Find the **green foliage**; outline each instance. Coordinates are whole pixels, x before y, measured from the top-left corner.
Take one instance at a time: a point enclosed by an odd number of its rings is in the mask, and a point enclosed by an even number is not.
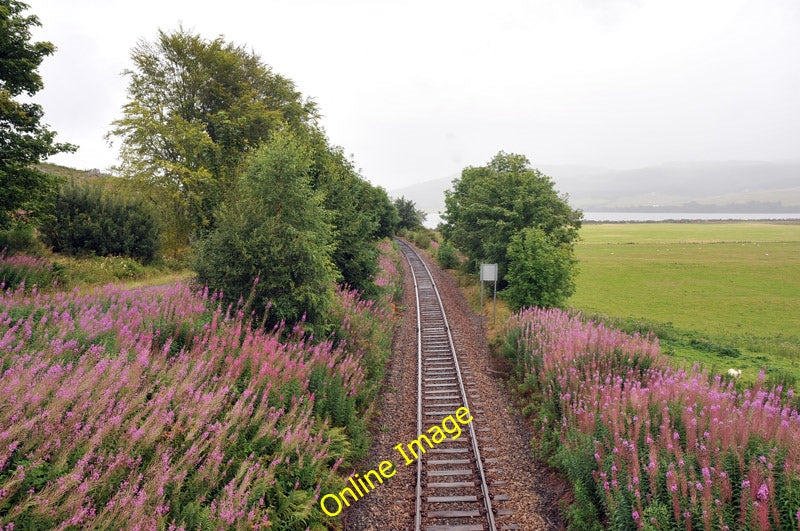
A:
[[[507,251],[508,269],[506,276],[508,286],[502,293],[514,311],[527,306],[557,307],[562,306],[575,290],[574,276],[576,263],[569,245],[556,240],[539,228],[527,227],[513,235]]]
[[[15,224],[7,230],[0,230],[0,250],[6,250],[9,254],[13,254],[24,251],[29,254],[40,254],[45,250],[43,245],[38,239],[34,228],[28,224]]]
[[[415,231],[413,234],[413,240],[415,245],[421,249],[427,249],[430,247],[431,239],[426,233],[425,231]]]
[[[134,180],[146,189],[154,203],[167,206],[170,233],[176,245],[185,245],[191,235],[206,232],[214,226],[214,212],[234,186],[241,163],[274,131],[287,126],[296,131],[307,128],[317,118],[315,104],[303,99],[290,80],[272,72],[253,52],[225,41],[222,37],[208,40],[181,29],[171,33],[160,31],[154,42],[141,41],[130,54],[136,67],[129,72],[128,103],[124,106],[123,117],[115,121],[110,136],[119,138],[121,145],[121,175]]]
[[[252,52],[224,41],[222,36],[211,41],[180,29],[172,33],[160,32],[154,42],[140,42],[131,53],[136,68],[130,72],[129,101],[110,134],[121,141],[121,175],[138,184],[149,199],[163,208],[168,247],[173,250],[186,246],[191,239],[203,239],[223,216],[218,210],[227,208],[230,220],[231,203],[246,193],[238,189],[240,173],[253,153],[278,130],[291,131],[310,153],[306,172],[307,185],[320,196],[322,207],[329,213],[324,219],[330,230],[330,257],[341,275],[342,281],[368,296],[375,296],[376,290],[371,280],[377,266],[376,239],[394,234],[397,215],[384,190],[370,186],[355,170],[340,148],[331,145],[315,122],[318,117],[314,103],[303,98],[290,80],[274,73]],[[287,185],[278,182],[276,192]]]
[[[597,508],[586,500],[589,498],[585,491],[583,484],[575,484],[573,487],[573,493],[575,497],[575,503],[568,506],[561,507],[563,513],[568,524],[568,528],[572,531],[599,531],[605,528],[599,523]]]
[[[380,238],[391,238],[396,234],[400,221],[399,214],[394,204],[390,199],[385,189],[381,187],[370,187],[366,199],[366,207],[377,216],[378,223],[377,236]]]
[[[335,426],[344,428],[348,438],[348,455],[356,459],[363,458],[369,447],[369,432],[366,426],[366,419],[363,415],[364,407],[359,407],[356,396],[348,394],[346,384],[341,379],[328,377],[324,368],[311,373],[307,392],[317,397],[314,403],[313,413],[320,419],[328,419]]]
[[[720,345],[708,340],[692,338],[689,342],[689,346],[697,350],[715,354],[721,357],[736,358],[741,357],[741,352],[737,348],[728,346]]]
[[[671,529],[672,521],[667,505],[655,502],[646,507],[643,513],[642,523],[645,530],[652,531],[667,529]]]
[[[330,145],[322,131],[314,129],[303,137],[312,146],[313,158],[310,183],[315,191],[322,194],[324,207],[331,215],[332,237],[333,243],[332,260],[341,275],[341,281],[346,285],[359,291],[365,298],[376,298],[379,292],[373,280],[377,270],[379,253],[376,244],[379,239],[393,236],[397,225],[397,213],[384,189],[373,186],[359,175],[340,147]]]
[[[407,239],[420,249],[430,249],[432,241],[438,243],[436,232],[420,225],[411,230],[403,229],[399,232],[400,236]]]
[[[478,262],[499,263],[499,289],[504,288],[507,282],[505,275],[508,269],[507,247],[513,236],[525,228],[536,228],[544,232],[552,241],[569,246],[576,240],[582,219],[582,213],[569,207],[566,197],[558,195],[551,178],[532,168],[527,158],[521,155],[499,152],[486,166],[465,168],[460,179],[453,180],[453,191],[446,191],[444,221],[441,230],[444,237],[469,257],[470,265]]]
[[[45,240],[55,251],[73,255],[94,254],[100,256],[125,256],[139,259],[146,263],[150,262],[155,258],[158,248],[160,228],[154,212],[143,201],[115,194],[103,193],[98,187],[78,185],[71,183],[62,187],[56,199],[52,220],[40,228]]]
[[[399,219],[397,226],[398,229],[407,229],[412,230],[420,227],[425,220],[426,216],[424,212],[417,209],[415,204],[412,200],[401,197],[394,200],[394,205],[398,215]]]
[[[377,289],[372,280],[378,266],[378,250],[374,243],[379,237],[381,204],[378,191],[359,176],[340,148],[329,145],[321,131],[314,131],[310,137],[313,149],[310,186],[323,197],[323,207],[330,213],[333,241],[332,259],[341,276],[344,283],[368,297],[376,297]]]
[[[323,206],[324,196],[312,189],[309,180],[313,162],[311,150],[289,132],[279,132],[256,152],[238,183],[236,197],[231,197],[221,208],[216,228],[197,247],[194,265],[200,283],[222,292],[227,299],[235,303],[238,299],[249,300],[257,317],[272,326],[281,322],[298,323],[305,317],[312,323],[320,323],[330,305],[336,273],[332,258],[330,214]]]
[[[460,263],[455,248],[448,242],[441,244],[437,251],[436,258],[440,266],[445,269],[455,269]]]
[[[26,16],[22,14],[29,6],[16,0],[0,0],[0,147],[0,229],[9,229],[16,216],[30,222],[40,219],[47,211],[50,197],[57,184],[54,178],[30,166],[53,154],[75,150],[74,145],[55,143],[55,133],[40,123],[43,113],[41,106],[33,103],[20,103],[13,99],[21,95],[31,96],[43,88],[42,80],[37,70],[44,58],[54,53],[55,47],[49,42],[31,42],[31,28],[41,25],[38,18],[32,15]]]

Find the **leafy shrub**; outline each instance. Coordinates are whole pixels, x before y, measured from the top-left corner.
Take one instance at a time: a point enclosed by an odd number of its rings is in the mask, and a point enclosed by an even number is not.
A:
[[[10,254],[24,252],[28,254],[39,254],[44,250],[43,246],[36,236],[34,227],[28,224],[18,224],[7,230],[0,231],[0,250],[4,249]]]
[[[101,256],[123,256],[137,258],[148,264],[154,259],[158,250],[159,226],[154,212],[140,200],[109,194],[104,194],[98,186],[71,184],[62,187],[55,201],[54,218],[40,229],[46,241],[56,251],[72,255],[93,254]]]
[[[275,136],[257,151],[239,182],[236,196],[225,203],[219,213],[215,229],[197,247],[194,267],[200,283],[224,294],[225,298],[235,304],[239,300],[248,300],[257,319],[271,327],[285,321],[291,326],[304,320],[315,325],[321,325],[331,303],[337,274],[332,259],[330,213],[323,208],[323,194],[312,190],[309,181],[313,161],[310,149],[291,134],[283,133]]]
[[[421,249],[429,249],[433,247],[434,251],[439,245],[436,232],[423,226],[418,226],[410,230],[401,231],[400,236],[409,240],[416,246]]]
[[[366,199],[371,210],[375,215],[377,223],[377,229],[376,236],[380,238],[390,238],[394,236],[397,230],[400,219],[397,210],[384,189],[380,187],[369,187]]]
[[[455,269],[460,263],[454,247],[448,242],[447,242],[439,246],[436,256],[438,262],[441,267],[445,269]]]
[[[412,234],[414,234],[414,243],[418,248],[423,249],[428,249],[430,246],[432,241],[429,235],[424,231],[416,231]]]
[[[506,278],[508,286],[502,293],[514,310],[530,306],[556,307],[561,305],[574,293],[574,267],[576,262],[570,244],[562,243],[537,228],[526,228],[513,235],[507,249],[508,267]]]

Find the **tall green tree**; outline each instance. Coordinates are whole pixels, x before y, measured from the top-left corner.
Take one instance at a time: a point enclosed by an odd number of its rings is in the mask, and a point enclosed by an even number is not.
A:
[[[485,166],[464,168],[460,179],[453,180],[453,189],[446,192],[443,235],[470,258],[473,265],[477,262],[498,263],[501,280],[498,285],[503,288],[509,283],[505,273],[509,270],[508,247],[513,238],[527,228],[538,229],[556,249],[564,246],[571,254],[573,242],[577,239],[582,220],[582,213],[570,207],[565,196],[559,195],[551,178],[531,167],[530,162],[524,155],[505,153],[501,151]]]
[[[421,226],[426,218],[426,214],[422,211],[417,209],[413,200],[407,199],[403,196],[394,200],[394,205],[399,217],[398,229],[413,229]]]
[[[527,227],[513,235],[507,249],[508,257],[508,271],[506,277],[508,285],[502,293],[504,297],[515,311],[523,307],[535,306],[546,307],[561,307],[575,291],[574,277],[576,261],[570,245],[547,235],[544,231],[536,227]]]
[[[355,170],[340,148],[330,146],[320,131],[315,137],[316,141],[315,166],[310,185],[318,192],[322,194],[324,206],[331,216],[333,247],[332,260],[341,274],[344,283],[368,296],[373,295],[376,288],[371,279],[378,265],[378,250],[374,244],[379,227],[378,217],[365,206],[371,185],[362,179]]]
[[[213,228],[215,210],[232,187],[241,164],[276,129],[288,127],[297,131],[313,125],[318,117],[315,104],[303,98],[290,80],[273,72],[257,55],[243,47],[226,42],[222,37],[209,40],[181,29],[170,33],[160,31],[154,42],[140,41],[130,54],[135,68],[129,70],[128,102],[123,109],[123,117],[115,121],[108,137],[120,140],[121,174],[145,186],[155,201],[163,205],[165,199],[169,201],[168,216],[172,224],[171,231],[177,243],[185,243],[190,236]]]
[[[376,235],[379,238],[391,238],[396,233],[400,220],[398,212],[385,189],[381,187],[371,186],[367,192],[363,205],[369,211],[376,217],[378,223],[378,227]]]
[[[217,224],[207,237],[197,245],[195,265],[199,282],[224,293],[225,297],[235,304],[239,299],[250,300],[252,310],[270,326],[283,321],[293,324],[305,317],[314,325],[321,322],[331,302],[335,283],[339,277],[332,258],[335,247],[332,237],[331,213],[324,208],[325,195],[311,187],[314,160],[312,148],[289,132],[277,132],[252,157],[238,183],[236,195],[231,195],[221,207]]]
[[[22,14],[30,6],[16,0],[0,0],[0,228],[7,228],[16,217],[34,221],[46,211],[49,199],[57,186],[55,178],[31,167],[51,155],[77,149],[69,144],[55,142],[55,133],[42,123],[43,111],[40,105],[15,101],[21,95],[31,96],[44,87],[38,69],[44,58],[54,53],[55,48],[50,42],[31,42],[31,28],[42,25],[36,16]]]

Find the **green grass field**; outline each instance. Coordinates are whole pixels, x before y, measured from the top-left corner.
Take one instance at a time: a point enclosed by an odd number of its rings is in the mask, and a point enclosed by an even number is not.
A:
[[[754,380],[762,367],[772,381],[800,382],[800,223],[764,222],[699,222],[695,223],[586,224],[581,231],[582,239],[576,250],[580,264],[576,292],[568,304],[587,313],[608,316],[621,327],[633,330],[654,329],[661,340],[665,352],[690,363],[699,362],[720,372],[731,368],[744,369],[744,380]]]

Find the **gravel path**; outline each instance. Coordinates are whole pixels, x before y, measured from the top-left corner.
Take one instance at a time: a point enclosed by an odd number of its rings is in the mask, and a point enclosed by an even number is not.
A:
[[[498,526],[516,524],[520,530],[561,529],[556,503],[566,492],[563,482],[550,470],[530,457],[531,434],[526,425],[512,410],[512,401],[501,379],[494,377],[485,338],[482,318],[473,313],[452,278],[424,256],[433,273],[443,301],[461,365],[471,369],[481,397],[478,403],[470,405],[476,428],[490,428],[479,433],[482,456],[498,460],[489,467],[488,477],[493,495],[506,494],[510,499],[497,504],[500,509],[513,509],[513,515],[498,517]],[[344,528],[348,530],[405,530],[413,528],[415,466],[404,466],[393,446],[416,438],[416,322],[413,281],[405,263],[402,319],[394,337],[394,353],[389,365],[377,416],[372,427],[375,438],[369,456],[352,471],[361,474],[370,469],[376,469],[381,461],[390,460],[398,464],[397,473],[343,512]]]

